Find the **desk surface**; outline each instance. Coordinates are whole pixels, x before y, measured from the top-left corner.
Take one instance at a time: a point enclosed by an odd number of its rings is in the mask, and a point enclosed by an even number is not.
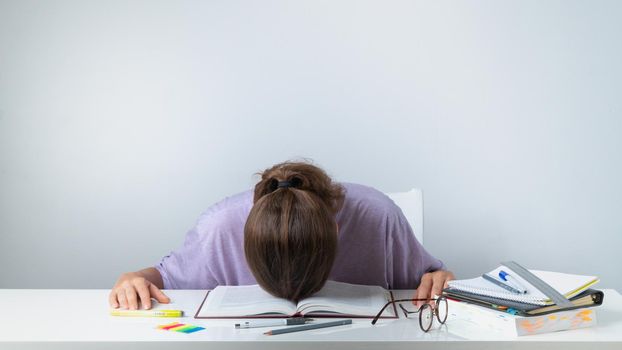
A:
[[[172,346],[186,348],[205,348],[205,342],[210,342],[211,348],[237,348],[268,349],[291,348],[294,344],[299,349],[357,348],[412,349],[415,344],[420,348],[452,348],[467,349],[498,348],[501,343],[512,348],[532,348],[537,343],[546,343],[547,348],[584,348],[589,341],[590,348],[622,348],[622,296],[614,290],[605,290],[604,304],[596,309],[598,325],[594,327],[554,333],[510,338],[486,331],[465,333],[450,317],[443,328],[435,324],[430,332],[425,333],[420,330],[416,319],[381,320],[376,326],[371,326],[369,319],[356,319],[352,325],[276,336],[266,336],[262,334],[267,329],[234,329],[235,320],[198,320],[193,317],[206,292],[198,290],[172,290],[166,291],[174,303],[166,307],[185,310],[186,316],[181,318],[130,318],[110,316],[107,301],[108,290],[35,290],[5,289],[0,291],[0,348],[10,343],[11,347],[28,348],[38,346],[44,341],[46,348],[89,347],[97,348],[116,347],[121,343],[131,343],[133,348],[168,348]],[[203,326],[206,330],[188,334],[159,330],[155,326],[170,323],[174,321]],[[397,295],[411,295],[412,291],[398,291]]]

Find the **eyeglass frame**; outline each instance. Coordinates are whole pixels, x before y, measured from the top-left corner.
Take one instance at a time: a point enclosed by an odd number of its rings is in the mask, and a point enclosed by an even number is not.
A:
[[[382,314],[389,305],[404,302],[427,301],[419,307],[417,311],[409,311],[404,309],[400,303],[400,307],[405,313],[407,318],[407,314],[414,313],[419,313],[419,324],[422,331],[427,332],[430,330],[433,323],[434,315],[436,315],[437,320],[441,325],[445,323],[447,319],[448,315],[448,305],[446,296],[442,296],[438,298],[416,299],[403,299],[393,300],[386,303],[381,309],[371,322],[372,326],[376,324]],[[427,329],[423,326],[422,319],[422,313],[421,311],[425,308],[431,308],[432,315],[432,321]],[[439,309],[438,305],[444,301],[445,303],[447,311],[443,320],[441,320],[438,310]],[[432,307],[428,302],[434,300],[435,302],[435,307]],[[395,308],[396,312],[398,310]]]

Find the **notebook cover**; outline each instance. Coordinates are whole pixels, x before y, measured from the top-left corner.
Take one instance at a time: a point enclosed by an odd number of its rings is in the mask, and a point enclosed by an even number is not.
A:
[[[458,290],[456,289],[448,288],[442,291],[448,297],[459,301],[463,301],[482,306],[502,312],[507,312],[504,310],[500,310],[494,306],[496,305],[509,307],[517,311],[517,315],[528,317],[539,316],[557,312],[602,305],[604,294],[601,290],[589,289],[568,300],[573,301],[591,294],[593,303],[594,304],[588,305],[567,307],[536,314],[529,314],[528,312],[549,306],[543,306],[523,303],[475,294]]]
[[[280,315],[276,314],[266,315],[259,315],[237,316],[198,316],[199,312],[202,308],[211,290],[208,290],[201,304],[195,313],[194,318],[197,319],[254,319],[277,318],[285,318],[301,316],[302,315]],[[373,319],[376,315],[367,315],[359,316],[361,315],[338,314],[330,314],[310,313],[304,315],[304,317],[325,318],[362,318]],[[393,306],[395,316],[381,316],[380,319],[395,319],[399,318],[397,311],[396,305],[394,303]],[[389,291],[390,295],[390,301],[394,301],[394,297],[392,291]]]

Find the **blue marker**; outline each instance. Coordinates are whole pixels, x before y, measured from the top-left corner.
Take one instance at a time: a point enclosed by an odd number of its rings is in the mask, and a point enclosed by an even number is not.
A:
[[[522,293],[518,290],[514,288],[507,283],[501,280],[499,280],[487,274],[483,274],[482,277],[486,280],[512,293],[518,294]]]
[[[499,277],[504,281],[508,282],[510,284],[517,290],[521,293],[523,294],[527,293],[527,290],[514,278],[506,272],[502,270],[499,273]]]

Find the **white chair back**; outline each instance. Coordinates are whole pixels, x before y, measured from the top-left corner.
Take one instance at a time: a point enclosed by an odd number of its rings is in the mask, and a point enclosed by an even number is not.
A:
[[[387,193],[387,196],[392,199],[397,206],[400,207],[412,228],[415,236],[422,246],[424,244],[423,217],[423,205],[422,190],[414,188],[409,191],[405,192],[391,193]]]

